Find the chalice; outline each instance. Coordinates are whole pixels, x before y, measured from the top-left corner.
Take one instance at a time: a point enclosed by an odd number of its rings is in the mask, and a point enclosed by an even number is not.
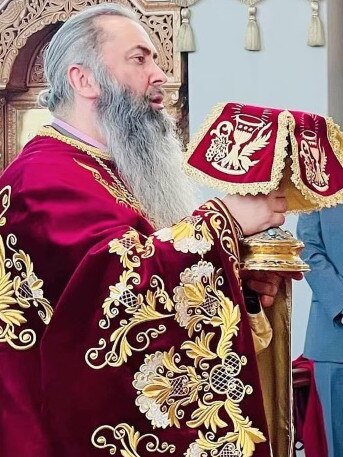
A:
[[[331,118],[310,113],[232,103],[224,103],[214,107],[210,114],[189,144],[184,159],[184,171],[202,184],[218,188],[227,193],[245,195],[267,194],[281,187],[285,192],[289,213],[311,212],[343,202],[343,134]],[[269,433],[274,454],[280,456],[290,456],[292,429],[291,399],[292,395],[290,335],[291,321],[291,280],[284,280],[272,307],[265,310],[273,332],[273,337],[268,347],[257,355],[257,360]],[[306,272],[310,267],[299,258],[304,244],[296,239],[288,232],[278,227],[241,239],[241,269],[283,272]],[[244,293],[247,310],[258,315],[261,309],[257,294],[245,288]],[[253,332],[255,327],[250,323]]]
[[[227,103],[216,105],[205,121],[199,132],[190,142],[184,160],[184,168],[187,174],[204,184],[218,188],[230,194],[250,195],[267,194],[281,186],[285,190],[289,213],[308,212],[335,205],[343,200],[343,135],[338,126],[330,118],[311,113],[248,105],[237,103]],[[291,233],[280,228],[270,228],[264,232],[245,238],[242,242],[242,268],[250,270],[287,271],[309,271],[308,265],[302,261],[299,255],[303,247],[303,243],[294,238]]]

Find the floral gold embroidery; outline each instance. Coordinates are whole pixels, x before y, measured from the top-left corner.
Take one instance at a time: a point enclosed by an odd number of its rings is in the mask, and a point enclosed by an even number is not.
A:
[[[131,229],[123,235],[122,239],[116,239],[112,240],[109,244],[110,249],[109,252],[114,253],[120,256],[120,261],[123,266],[128,269],[133,269],[139,267],[141,264],[141,258],[145,259],[153,256],[155,252],[155,248],[153,242],[153,237],[146,238],[144,245],[141,243],[138,232],[133,229]]]
[[[136,404],[151,422],[154,427],[166,428],[171,426],[180,427],[181,420],[185,420],[189,428],[200,429],[204,426],[209,432],[204,435],[199,431],[197,443],[202,450],[218,450],[221,445],[226,451],[230,448],[238,455],[248,457],[253,455],[255,444],[266,440],[263,434],[253,426],[249,418],[243,416],[239,405],[245,396],[251,394],[253,390],[250,385],[245,385],[239,378],[242,367],[247,364],[246,356],[240,356],[232,350],[232,338],[238,334],[240,318],[239,306],[235,305],[217,288],[224,283],[219,271],[215,272],[213,265],[208,262],[202,261],[181,273],[181,285],[174,289],[175,310],[180,303],[186,305],[183,316],[185,320],[180,322],[188,329],[190,337],[195,331],[198,335],[193,340],[185,341],[180,348],[194,364],[190,366],[180,362],[185,358],[172,347],[168,352],[157,352],[146,357],[144,363],[136,374],[133,384],[138,394]],[[214,438],[218,428],[228,427],[229,421],[233,424],[233,432],[226,434],[225,440],[215,443],[209,439]],[[220,329],[220,339],[215,344],[214,333],[203,329],[204,325]],[[197,405],[187,420],[185,416],[185,408],[192,403]],[[220,453],[212,453],[213,456]]]
[[[213,266],[210,262],[201,261],[186,270],[180,275],[181,285],[176,287],[174,290],[175,318],[179,324],[187,329],[190,337],[193,335],[194,331],[201,331],[203,322],[209,324],[217,313],[220,297],[218,293],[218,287],[223,284],[223,278],[218,270],[216,274]]]
[[[105,354],[104,359],[100,364],[95,364],[91,361],[97,360],[101,352],[105,350],[107,346],[106,340],[101,338],[97,347],[88,350],[85,357],[88,365],[95,369],[100,369],[107,365],[114,367],[120,366],[127,361],[134,351],[143,351],[149,346],[151,338],[156,338],[167,330],[165,325],[160,325],[138,333],[135,338],[135,343],[129,341],[129,335],[133,328],[145,323],[173,317],[173,314],[165,314],[157,311],[157,304],[162,305],[164,309],[171,311],[172,303],[164,289],[164,283],[157,275],[151,278],[150,285],[155,291],[148,290],[145,296],[141,294],[135,295],[132,291],[131,284],[137,285],[141,282],[139,274],[129,270],[122,275],[118,284],[113,288],[111,288],[110,296],[104,301],[103,308],[105,318],[100,321],[99,325],[103,328],[108,328],[110,320],[118,314],[117,310],[111,306],[124,305],[126,313],[132,316],[128,319],[121,319],[119,327],[110,335],[110,342],[113,343],[111,349]],[[137,342],[140,346],[136,346]]]
[[[242,412],[240,404],[253,390],[250,385],[245,385],[239,377],[243,366],[247,365],[247,358],[233,351],[233,338],[239,333],[240,309],[220,290],[224,284],[221,268],[216,270],[212,263],[202,260],[180,273],[180,284],[173,289],[173,300],[169,297],[162,279],[156,275],[151,276],[148,291],[140,293],[135,292],[135,287],[141,285],[141,275],[135,270],[141,267],[145,259],[151,258],[155,253],[152,236],[143,240],[132,228],[120,239],[112,240],[109,244],[111,253],[118,256],[124,269],[117,283],[109,288],[109,294],[103,304],[103,317],[99,323],[100,328],[110,330],[112,318],[118,318],[118,323],[107,339],[113,344],[108,349],[106,338],[101,338],[97,347],[89,349],[86,354],[86,362],[93,370],[109,366],[116,367],[124,364],[134,352],[146,350],[153,339],[166,331],[165,320],[173,318],[188,331],[189,339],[183,342],[178,350],[173,346],[166,352],[159,351],[146,355],[143,363],[134,377],[133,385],[137,391],[136,405],[155,428],[181,427],[181,422],[198,431],[198,438],[189,448],[185,455],[192,457],[238,456],[249,457],[253,454],[256,444],[266,440],[263,435]],[[214,242],[209,226],[217,234],[220,244],[237,270],[239,263],[235,234],[228,219],[216,209],[215,204],[210,202],[199,209],[210,225],[200,216],[188,218],[171,228],[159,231],[156,235],[161,241],[172,242],[175,248],[183,252],[196,252],[203,256]],[[102,426],[97,429],[91,441],[98,447],[108,447],[113,454],[117,452],[117,445],[110,443],[102,434],[103,430],[112,431],[114,436],[118,427]],[[136,446],[128,446],[121,453],[126,456],[139,456]],[[139,326],[159,321],[158,325],[138,333]],[[217,440],[215,435],[218,430],[230,426],[231,430]],[[133,430],[126,429],[119,436],[134,434]]]
[[[205,221],[199,216],[191,216],[183,219],[183,220],[169,228],[164,228],[156,232],[155,235],[160,241],[172,241],[175,250],[187,253],[187,252],[196,253],[202,255],[209,251],[213,244],[213,238]]]
[[[0,235],[0,342],[5,342],[15,349],[20,350],[28,349],[34,345],[36,341],[36,332],[32,329],[22,327],[28,322],[25,316],[25,310],[33,306],[38,309],[38,314],[42,321],[47,325],[50,321],[53,311],[48,301],[44,296],[42,288],[44,283],[36,276],[33,270],[33,265],[29,255],[22,250],[16,250],[17,239],[14,234],[9,234],[6,239],[6,247],[5,249],[4,239]],[[8,185],[0,194],[3,207],[0,217],[0,226],[6,223],[5,213],[10,206],[10,188]]]
[[[115,427],[104,425],[97,428],[93,434],[91,440],[94,447],[102,449],[107,448],[109,449],[109,454],[118,456],[117,451],[124,457],[139,457],[138,448],[140,446],[144,446],[147,451],[151,453],[159,453],[163,454],[167,452],[171,454],[175,452],[176,447],[165,442],[160,443],[159,439],[154,434],[146,434],[142,435],[132,426],[125,423],[121,423]],[[109,443],[103,434],[111,432],[115,440],[121,444],[120,449],[118,444]]]
[[[5,225],[6,223],[6,219],[4,215],[7,211],[10,205],[11,187],[9,186],[5,186],[0,192],[1,207],[0,218],[0,227]]]

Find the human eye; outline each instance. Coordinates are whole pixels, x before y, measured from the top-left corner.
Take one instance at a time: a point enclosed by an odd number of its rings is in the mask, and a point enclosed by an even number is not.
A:
[[[133,60],[139,64],[143,64],[145,61],[145,57],[142,55],[137,55],[133,57]]]

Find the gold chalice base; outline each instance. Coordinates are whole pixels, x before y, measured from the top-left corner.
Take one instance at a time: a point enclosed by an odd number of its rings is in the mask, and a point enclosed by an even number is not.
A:
[[[241,265],[242,269],[249,270],[279,271],[286,272],[306,272],[310,270],[309,265],[302,261],[299,255],[304,246],[302,242],[294,238],[289,231],[285,231],[278,227],[269,229],[263,232],[250,236],[241,241],[241,250],[242,258]]]

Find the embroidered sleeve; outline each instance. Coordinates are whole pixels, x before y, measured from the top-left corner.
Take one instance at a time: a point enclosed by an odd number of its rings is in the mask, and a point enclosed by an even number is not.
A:
[[[258,414],[250,402],[261,401],[252,340],[248,322],[242,302],[239,280],[239,260],[236,229],[220,201],[209,201],[193,214],[172,227],[163,229],[148,237],[144,237],[132,228],[108,242],[109,253],[121,267],[116,280],[109,286],[91,343],[85,352],[84,359],[88,368],[100,377],[107,373],[118,390],[118,395],[132,399],[133,404],[113,410],[111,423],[104,423],[101,418],[91,434],[92,445],[98,449],[109,449],[112,455],[129,449],[129,454],[142,456],[167,452],[179,456],[184,455],[188,457],[202,456],[235,455],[245,457],[253,455],[257,445],[265,446],[266,438],[262,403]],[[124,389],[114,381],[119,373],[131,372]],[[182,432],[179,436],[174,432],[178,429]],[[136,424],[144,424],[140,429]]]
[[[28,315],[32,315],[32,311],[34,310],[41,323],[40,327],[49,324],[53,313],[53,310],[48,300],[44,297],[43,286],[43,281],[36,276],[34,266],[29,254],[20,248],[20,239],[18,240],[16,234],[10,233],[5,235],[0,232],[0,343],[5,343],[17,350],[23,350],[28,349],[35,345],[37,338],[37,324],[32,329],[32,322],[28,321]],[[11,186],[5,186],[0,193],[1,210],[0,219],[0,228],[4,227],[7,221],[6,214],[11,205]]]

